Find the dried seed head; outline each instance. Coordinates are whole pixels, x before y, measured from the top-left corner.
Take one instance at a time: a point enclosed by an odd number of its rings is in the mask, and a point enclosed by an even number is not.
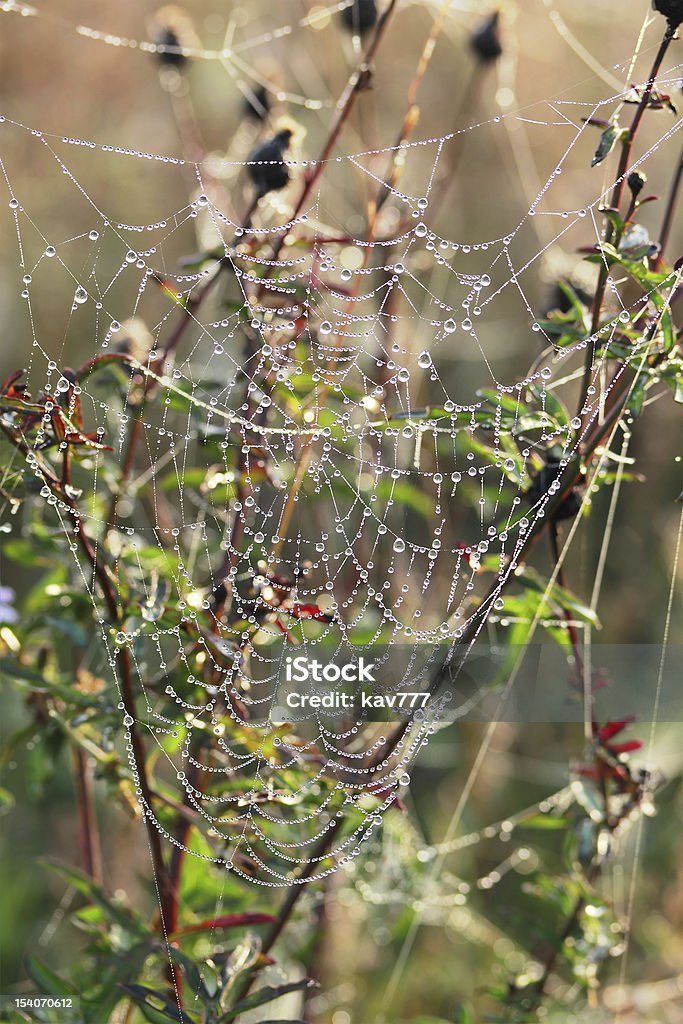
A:
[[[244,117],[260,122],[264,122],[267,118],[271,108],[271,104],[269,94],[267,88],[263,85],[255,85],[252,87],[248,87],[243,97],[242,108]]]
[[[340,12],[340,18],[344,26],[351,32],[357,35],[361,35],[373,27],[377,21],[377,11],[376,0],[351,0],[351,3]]]
[[[653,9],[666,17],[669,23],[673,28],[677,28],[683,21],[683,0],[653,0]]]
[[[154,41],[156,45],[163,48],[156,54],[160,64],[177,68],[183,67],[187,62],[187,58],[182,52],[178,52],[182,46],[179,38],[175,31],[169,27],[161,28],[155,35]]]
[[[634,200],[636,199],[641,192],[647,180],[646,176],[643,172],[637,171],[633,171],[628,176],[627,183]]]
[[[179,70],[184,69],[188,63],[188,56],[182,50],[196,46],[197,41],[190,18],[182,9],[174,5],[168,5],[159,9],[154,16],[150,26],[150,33],[152,41],[160,48],[156,55],[157,59],[162,66]]]
[[[503,49],[500,34],[500,11],[495,11],[470,35],[469,42],[470,47],[482,63],[494,62],[502,55]]]
[[[256,146],[248,156],[247,169],[248,174],[259,196],[263,196],[272,191],[278,190],[286,186],[290,179],[289,169],[284,160],[284,155],[289,147],[293,133],[290,128],[284,128],[274,136]]]

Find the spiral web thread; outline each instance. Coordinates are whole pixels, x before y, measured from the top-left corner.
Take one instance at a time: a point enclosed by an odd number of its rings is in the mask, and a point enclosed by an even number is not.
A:
[[[502,618],[502,591],[529,531],[543,514],[555,484],[527,499],[533,455],[556,445],[565,461],[577,454],[583,428],[580,418],[559,424],[551,414],[553,392],[578,373],[587,342],[538,356],[529,373],[499,380],[489,342],[510,315],[510,296],[528,326],[531,352],[540,354],[543,340],[525,282],[558,254],[601,240],[603,207],[614,183],[598,176],[589,202],[571,211],[554,205],[554,187],[577,146],[589,157],[596,141],[582,119],[609,117],[620,97],[614,93],[595,104],[559,98],[399,147],[407,173],[397,186],[386,175],[398,148],[338,150],[301,211],[289,220],[304,176],[317,168],[303,141],[288,161],[292,183],[263,200],[246,230],[225,194],[245,194],[246,153],[232,151],[203,161],[129,149],[122,135],[108,144],[55,134],[2,117],[1,137],[26,137],[42,166],[44,187],[59,179],[78,207],[78,233],[58,238],[33,218],[30,185],[7,163],[1,164],[17,239],[17,282],[31,339],[28,378],[31,392],[75,397],[66,368],[76,339],[90,338],[88,357],[129,352],[129,398],[122,414],[96,374],[79,381],[83,421],[123,461],[132,417],[143,416],[136,464],[110,519],[103,497],[111,455],[93,455],[94,487],[81,501],[80,520],[91,537],[105,538],[136,578],[141,615],[114,631],[103,616],[94,578],[73,545],[73,510],[42,485],[74,552],[74,578],[90,596],[100,633],[88,654],[94,667],[103,658],[118,686],[116,649],[129,649],[140,699],[136,721],[118,704],[132,759],[131,726],[155,743],[187,806],[203,821],[210,842],[188,851],[263,886],[287,886],[314,859],[308,882],[354,860],[410,781],[409,769],[434,730],[447,696],[414,717],[388,758],[382,756],[391,726],[312,715],[296,734],[272,716],[276,680],[286,653],[385,649],[429,650],[432,673],[464,635],[473,614],[490,627]],[[511,121],[547,128],[561,142],[559,160],[519,221],[484,239],[442,237],[435,229],[442,169],[452,145],[477,129],[504,133]],[[188,46],[186,56],[219,63],[244,96],[263,82],[250,69],[254,54],[284,36],[306,48],[311,16],[236,39],[219,51]],[[373,239],[356,237],[337,214],[346,176],[366,189],[389,188],[392,210]],[[96,185],[99,165],[113,162],[139,167],[143,203],[155,211],[152,220],[128,223],[109,211],[110,197]],[[70,24],[29,5],[5,2],[0,12],[50,21],[83,43],[155,52],[155,44]],[[423,863],[486,838],[507,840],[528,809],[486,829],[417,850]],[[73,294],[62,343],[49,334],[40,310],[42,296],[56,281]],[[217,258],[178,268],[193,243],[225,260],[216,294],[194,311],[191,301],[217,273]],[[499,585],[483,616],[472,602],[481,565],[499,560]],[[451,363],[460,357],[478,365],[487,397],[459,393]],[[279,101],[328,119],[335,100],[281,89]],[[476,883],[485,890],[528,861],[529,851],[522,846]],[[637,316],[610,282],[613,332]],[[590,415],[609,397],[598,360],[586,403]],[[157,361],[183,312],[193,319],[176,351]],[[137,790],[142,812],[169,842],[184,846]],[[464,905],[471,885],[449,874],[447,907]],[[522,396],[531,386],[548,415],[528,424]],[[513,431],[521,436],[521,463],[500,438],[516,402]],[[353,804],[355,826],[339,840],[319,845]],[[371,903],[386,900],[387,885],[358,880],[360,891]],[[175,210],[159,199],[184,181],[188,200]],[[677,133],[681,121],[670,119],[642,163]],[[564,788],[536,807],[552,814],[569,799]],[[158,683],[179,665],[188,687]],[[229,617],[215,614],[226,586],[233,605]],[[178,601],[179,621],[164,625],[165,607]],[[476,514],[453,514],[463,493]],[[150,385],[154,399],[140,408],[139,388]],[[210,777],[209,792],[196,789],[197,772]],[[282,238],[297,235],[304,243],[277,247]],[[330,33],[341,4],[327,8]],[[489,453],[480,444],[482,426],[489,436]]]

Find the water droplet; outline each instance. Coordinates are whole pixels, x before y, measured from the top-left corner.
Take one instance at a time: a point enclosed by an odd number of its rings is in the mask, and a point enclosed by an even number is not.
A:
[[[444,329],[446,333],[452,333],[456,331],[457,325],[454,319],[447,319],[444,324]]]
[[[415,228],[415,235],[419,237],[425,237],[427,234],[427,229],[426,225],[421,221]]]
[[[56,250],[54,246],[48,245],[45,251],[45,256],[49,258],[53,258],[56,254]]]
[[[332,324],[328,321],[323,321],[320,325],[319,332],[323,335],[329,335],[332,331]]]
[[[9,208],[13,210],[14,210],[18,209],[19,205],[19,201],[15,199],[11,199],[9,203]]]
[[[97,241],[99,238],[99,232],[96,230],[91,230],[88,237],[92,241]]]
[[[399,537],[394,540],[393,546],[393,550],[397,553],[401,553],[405,551],[406,545],[402,538]]]
[[[80,285],[76,290],[74,296],[74,302],[81,305],[87,302],[88,298],[88,294],[86,290]]]
[[[422,351],[418,357],[418,365],[424,369],[429,368],[432,364],[431,354],[426,350]]]
[[[503,464],[504,468],[507,472],[511,472],[515,470],[516,466],[515,461],[511,458],[507,458]]]
[[[111,333],[116,333],[121,329],[121,325],[117,320],[112,321],[109,329]]]

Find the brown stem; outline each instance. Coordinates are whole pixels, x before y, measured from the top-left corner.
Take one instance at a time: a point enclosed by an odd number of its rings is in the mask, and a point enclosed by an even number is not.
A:
[[[400,179],[402,171],[402,149],[417,126],[420,112],[417,102],[419,88],[431,62],[436,46],[436,42],[443,28],[444,21],[450,6],[449,0],[442,3],[422,50],[413,78],[408,88],[406,112],[394,147],[395,155],[392,159],[389,172],[387,174],[388,183],[381,188],[375,203],[374,215],[375,219],[379,212]]]
[[[334,829],[327,829],[320,837],[309,859],[294,883],[289,888],[282,906],[274,921],[264,936],[261,952],[265,955],[269,953],[290,919],[294,910],[305,890],[307,882],[321,860],[329,850],[334,834]],[[241,983],[237,985],[232,1002],[234,1007],[249,994],[258,974],[258,969],[247,971]]]
[[[651,98],[656,79],[669,46],[675,35],[675,28],[669,23],[662,39],[651,69],[647,84],[637,108],[631,125],[623,141],[616,179],[611,199],[611,207],[617,210],[620,206],[624,184],[635,138],[645,112]],[[599,328],[609,268],[604,260],[601,265],[594,301],[590,337],[587,342],[585,363],[577,415],[582,415],[588,394],[593,366],[595,349],[595,336]],[[605,234],[605,244],[611,244],[615,238],[615,229],[609,221]]]
[[[101,851],[93,790],[93,763],[78,746],[72,749],[72,755],[79,830],[79,843],[83,870],[96,882],[101,885],[103,880]]]
[[[575,683],[579,688],[583,685],[584,664],[577,630],[567,609],[562,609],[562,615],[565,622],[573,653],[575,664]],[[559,528],[556,521],[551,521],[549,528],[551,550],[559,586],[566,590],[566,582],[564,568],[561,562],[559,540]]]
[[[143,394],[138,413],[133,420],[129,434],[117,491],[112,498],[105,527],[105,533],[115,525],[118,503],[132,471],[136,450],[141,434],[145,409],[157,386],[158,382],[154,376],[147,376],[143,388]],[[215,286],[228,263],[222,259],[211,277],[188,300],[183,309],[183,315],[165,344],[154,357],[162,371],[164,362],[175,352],[190,324],[196,321],[196,315],[206,299]],[[242,221],[242,232],[251,225],[252,218],[260,197],[255,195]],[[233,240],[233,247],[237,240],[237,235]],[[152,354],[148,353],[148,361]]]
[[[327,162],[348,120],[358,96],[366,85],[370,62],[374,59],[387,27],[399,0],[391,0],[377,23],[373,35],[360,63],[351,76],[346,88],[341,107],[320,154],[305,182],[304,186],[290,219],[295,220],[302,210],[315,185],[326,167]],[[282,232],[273,244],[273,261],[277,260],[288,232]]]
[[[155,876],[159,890],[162,928],[168,932],[167,921],[169,920],[172,897],[169,877],[163,858],[160,835],[151,819],[153,800],[146,769],[146,755],[144,745],[135,722],[129,728],[129,734],[133,750],[133,764],[138,776],[142,799],[145,824]],[[124,647],[118,651],[117,659],[121,680],[121,691],[125,713],[135,719],[135,698],[132,669],[128,649]]]
[[[556,493],[547,504],[544,517],[534,521],[524,541],[515,555],[514,564],[518,565],[524,560],[529,550],[552,521],[559,507],[572,490],[582,479],[582,461],[589,459],[608,437],[618,422],[628,398],[634,379],[633,374],[622,372],[620,387],[615,388],[612,400],[602,420],[589,434],[584,446],[584,460],[577,456],[571,460],[560,478],[560,485]],[[476,613],[472,616],[458,641],[457,649],[464,652],[476,638],[491,609],[492,603],[507,587],[514,578],[511,565],[503,581],[496,580],[483,598]],[[375,767],[385,762],[396,750],[412,723],[408,719],[398,725],[376,754],[371,763]],[[456,660],[454,656],[449,656],[441,665],[430,684],[430,692],[435,692]]]
[[[301,193],[289,220],[294,221],[302,210],[312,190],[326,167],[327,161],[335,146],[347,122],[355,104],[357,97],[364,87],[369,64],[375,56],[388,24],[397,4],[397,0],[390,0],[389,4],[377,23],[373,36],[361,61],[349,80],[345,93],[345,98],[320,154],[311,172],[306,179]],[[312,437],[306,441],[299,458],[294,484],[288,495],[279,530],[280,539],[272,554],[273,561],[278,557],[286,530],[294,510],[295,501],[312,454]],[[274,265],[283,246],[287,232],[282,232],[274,242],[272,260]],[[234,546],[232,537],[230,543],[231,550],[227,553],[224,567],[229,572],[234,556]],[[241,532],[236,520],[233,530]],[[266,277],[271,276],[268,270]]]
[[[676,170],[672,183],[666,206],[659,238],[659,251],[656,262],[657,267],[662,263],[671,232],[676,208],[681,186],[683,179],[683,147],[680,153]]]
[[[168,934],[173,934],[179,928],[180,890],[182,870],[189,834],[193,825],[193,820],[190,813],[191,807],[187,791],[198,789],[201,770],[194,764],[189,768],[187,787],[184,792],[183,803],[178,810],[179,824],[176,834],[176,838],[179,845],[174,844],[169,867],[169,911],[167,927]]]
[[[168,903],[168,878],[163,859],[159,834],[150,818],[152,805],[152,793],[148,781],[144,746],[134,721],[129,731],[133,752],[133,765],[139,779],[138,783],[144,803],[144,818],[154,871],[160,893],[162,926],[166,920]],[[74,532],[96,579],[99,583],[106,606],[110,623],[113,627],[121,624],[122,618],[114,585],[103,562],[97,557],[97,553],[79,514]],[[134,719],[136,710],[133,677],[128,649],[123,647],[118,649],[116,659],[120,674],[122,698],[126,714]],[[41,468],[41,475],[43,480],[60,500],[70,507],[73,512],[78,511],[75,501],[64,490],[60,481],[46,468]],[[18,449],[25,455],[33,451],[23,439],[5,425],[0,423],[4,432]]]
[[[566,921],[551,952],[544,962],[542,974],[532,987],[535,1005],[543,998],[548,981],[552,973],[565,943],[571,935],[575,928],[586,902],[586,896],[579,896],[570,912]],[[594,861],[588,870],[586,877],[589,883],[594,882],[600,874],[601,866],[598,861]]]

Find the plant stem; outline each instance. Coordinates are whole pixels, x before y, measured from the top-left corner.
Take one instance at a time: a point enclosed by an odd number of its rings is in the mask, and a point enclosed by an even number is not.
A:
[[[325,168],[328,160],[349,118],[358,96],[366,85],[370,62],[374,59],[387,27],[399,0],[391,0],[376,24],[372,38],[358,66],[351,76],[340,102],[339,112],[321,152],[305,182],[304,186],[290,219],[295,220],[301,212],[310,194]],[[288,232],[282,232],[274,242],[272,259],[276,262]]]
[[[334,834],[334,829],[330,829],[321,835],[310,857],[294,883],[289,888],[282,906],[275,919],[264,936],[261,951],[264,955],[269,953],[290,919],[294,910],[305,890],[307,882],[317,866],[319,861],[324,857],[331,845]],[[232,1001],[234,1007],[249,994],[258,974],[258,970],[251,969],[247,971],[241,983],[236,988]]]
[[[93,763],[79,747],[73,747],[72,754],[76,799],[78,815],[80,852],[83,870],[96,882],[101,885],[103,880],[101,852],[93,791]]]
[[[133,762],[139,778],[139,785],[144,804],[143,813],[156,880],[159,887],[162,929],[168,930],[166,923],[170,918],[172,894],[169,877],[163,858],[159,833],[151,819],[153,797],[147,776],[145,748],[135,722],[128,728],[133,750]],[[126,714],[135,718],[135,699],[132,670],[128,650],[124,647],[119,650],[117,658],[120,672],[122,698]]]
[[[572,648],[575,664],[576,683],[580,689],[583,682],[583,672],[584,666],[577,629],[573,622],[570,613],[564,608],[562,612]],[[550,539],[553,564],[556,569],[558,585],[566,590],[566,582],[564,568],[561,562],[559,540],[559,528],[556,521],[551,521],[549,528]]]
[[[117,491],[112,498],[105,528],[105,533],[115,525],[118,503],[132,471],[136,450],[141,434],[145,409],[159,382],[154,377],[146,376],[138,415],[133,419],[128,439]],[[196,293],[190,297],[183,309],[183,316],[162,348],[154,357],[163,373],[163,363],[175,352],[190,324],[196,321],[196,315],[218,281],[228,263],[222,259],[212,275]],[[242,221],[242,230],[246,230],[251,224],[253,214],[258,204],[259,197],[255,195]],[[151,351],[148,355],[148,363],[152,354]],[[236,237],[233,241],[233,247],[236,242]]]
[[[660,68],[675,33],[674,27],[669,23],[662,39],[651,69],[647,84],[637,108],[631,125],[623,141],[616,179],[611,199],[611,208],[619,209],[634,141],[644,114],[648,106]],[[596,336],[600,323],[609,268],[603,259],[600,270],[593,307],[590,337],[587,341],[586,354],[577,415],[581,416],[587,400],[594,360]],[[605,234],[605,244],[611,244],[615,239],[615,229],[609,221]]]
[[[656,262],[657,267],[662,263],[664,255],[669,239],[681,186],[683,179],[683,149],[682,147],[679,157],[675,174],[672,183],[666,206],[659,238],[659,251]]]

